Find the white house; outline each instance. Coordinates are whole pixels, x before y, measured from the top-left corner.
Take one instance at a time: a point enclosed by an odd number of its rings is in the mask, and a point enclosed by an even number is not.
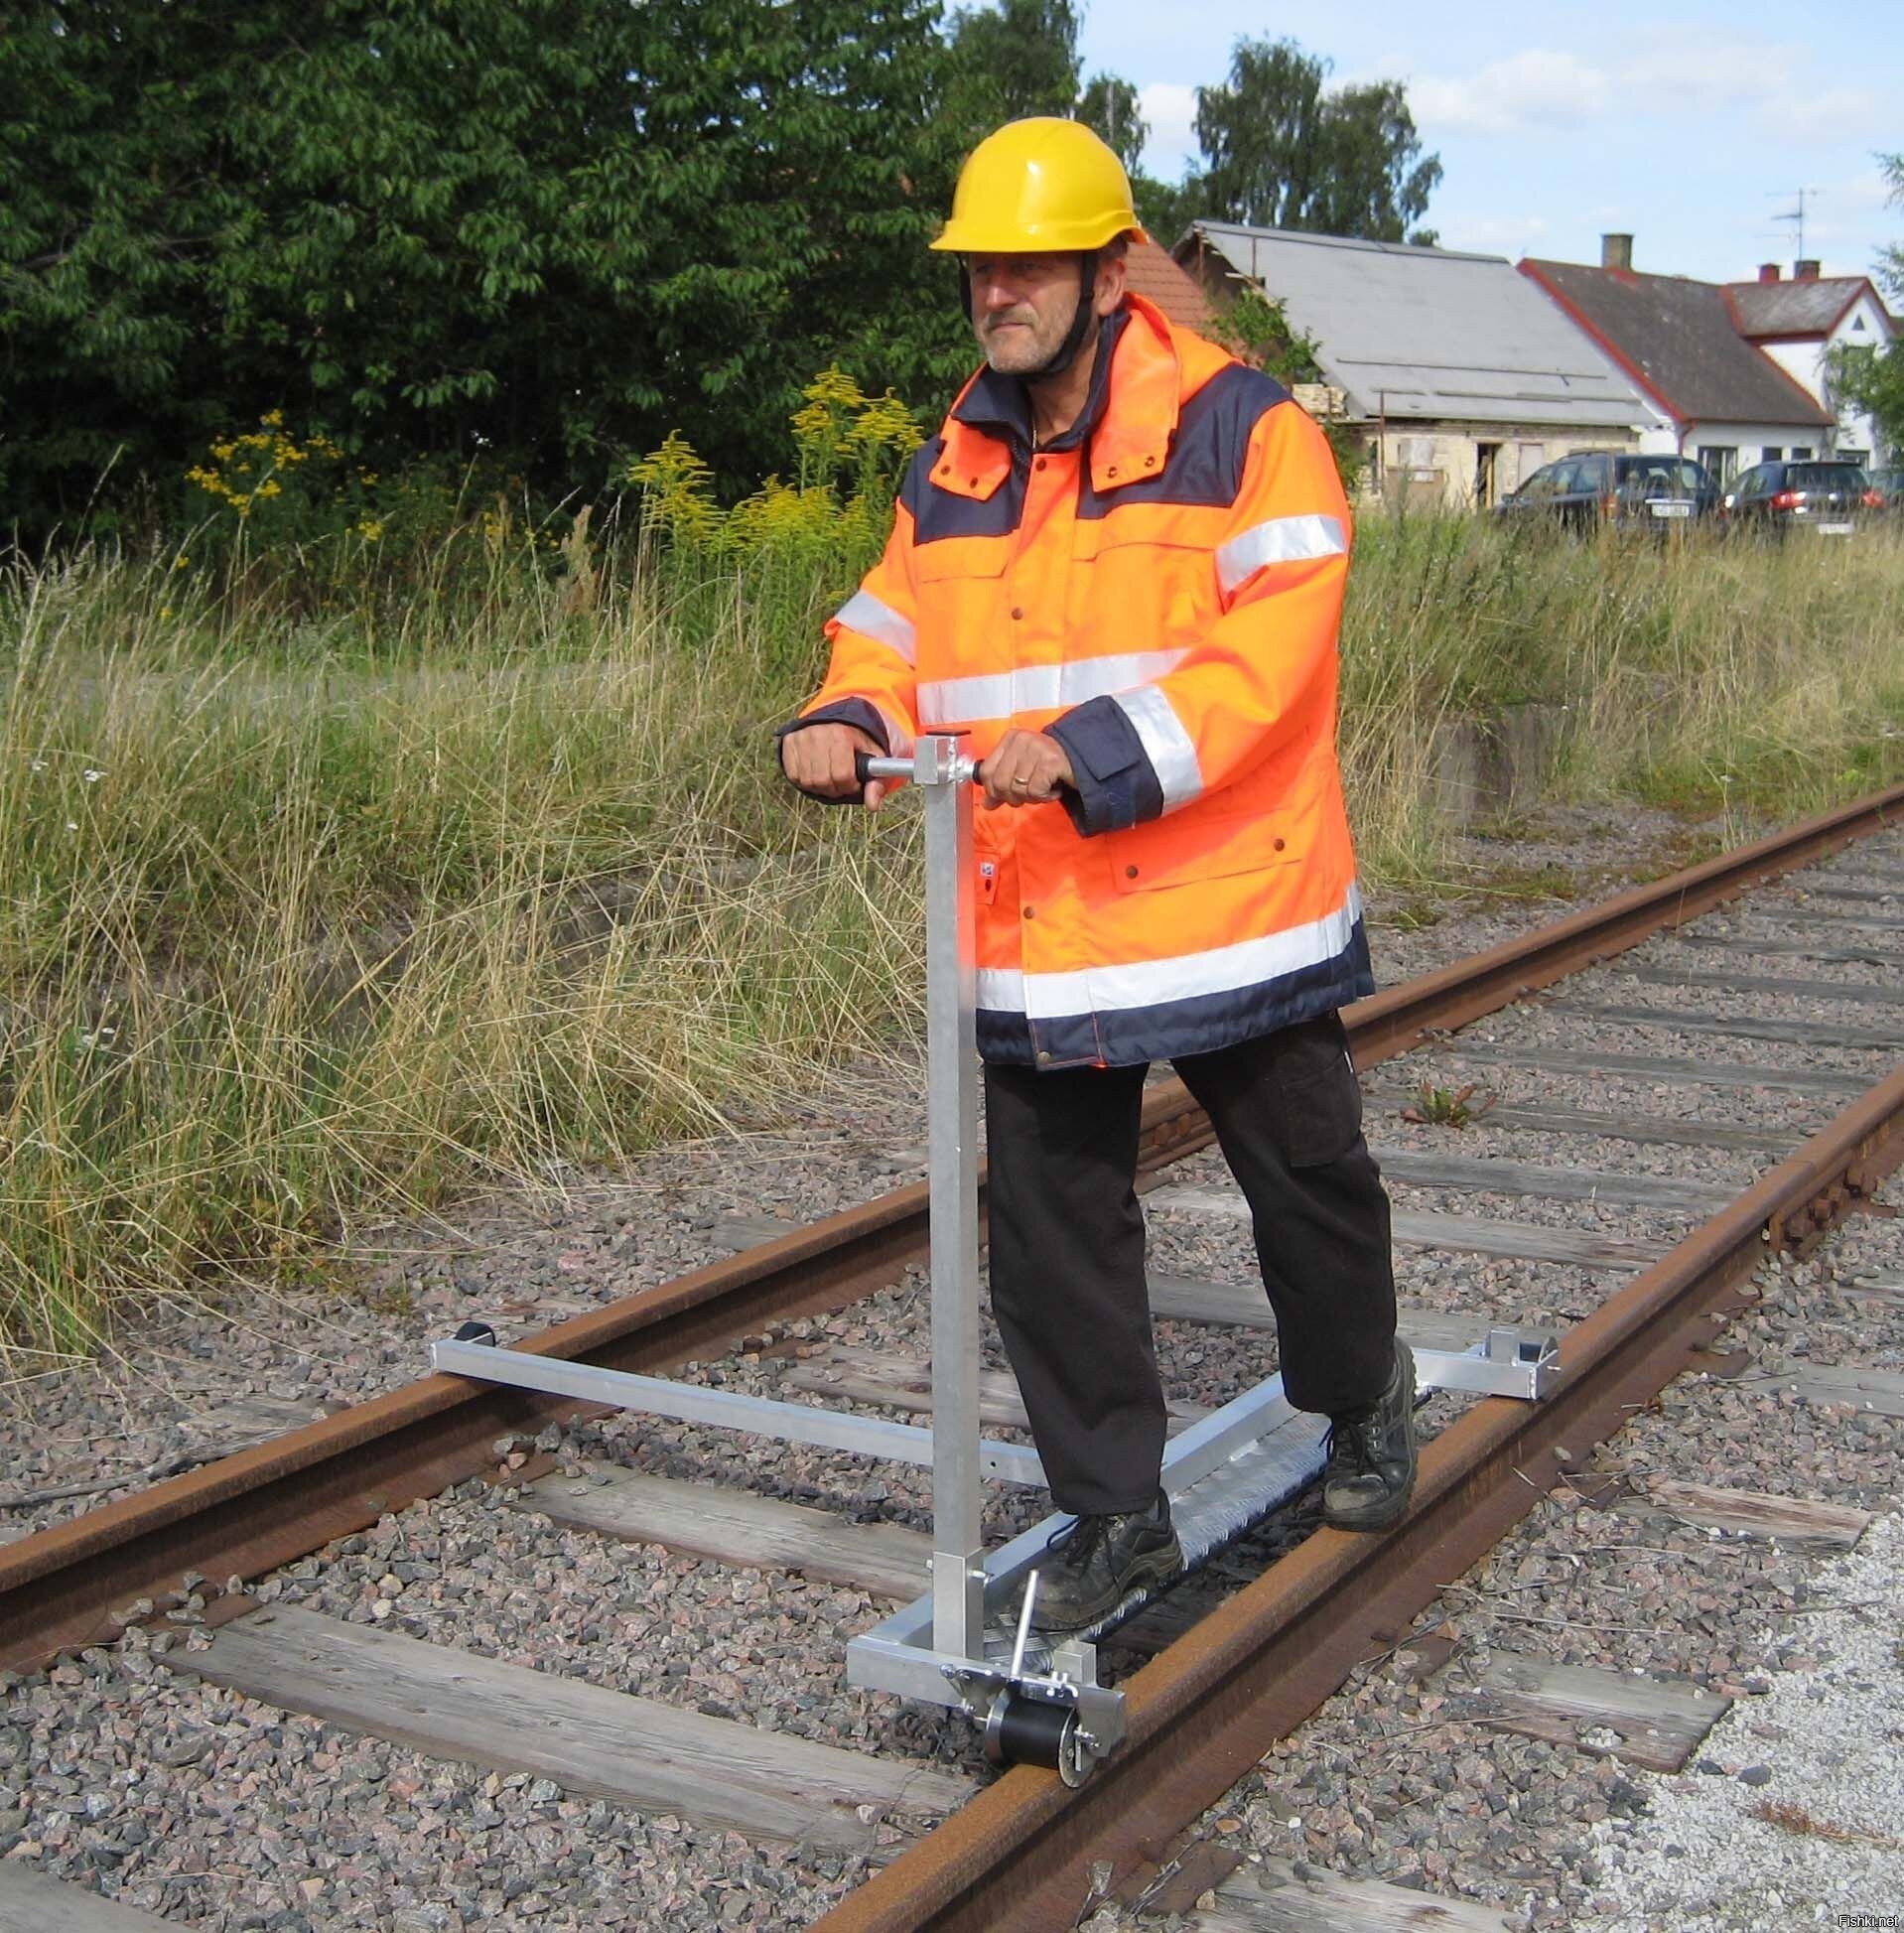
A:
[[[1883,349],[1894,338],[1898,327],[1867,277],[1823,277],[1817,260],[1796,261],[1792,278],[1784,281],[1778,264],[1762,264],[1756,281],[1726,284],[1724,292],[1739,335],[1757,346],[1836,417],[1835,448],[1838,456],[1867,464],[1882,458],[1875,427],[1868,414],[1835,397],[1828,357],[1839,345]]]

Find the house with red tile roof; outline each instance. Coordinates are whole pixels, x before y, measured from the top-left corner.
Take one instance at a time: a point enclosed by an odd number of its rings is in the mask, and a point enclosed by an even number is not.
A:
[[[1200,285],[1162,247],[1150,239],[1132,242],[1126,256],[1127,286],[1156,305],[1175,325],[1208,337],[1217,317]]]

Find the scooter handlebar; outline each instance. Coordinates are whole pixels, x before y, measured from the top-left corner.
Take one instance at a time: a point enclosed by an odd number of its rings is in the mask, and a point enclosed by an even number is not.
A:
[[[899,780],[933,783],[929,770],[921,770],[918,760],[911,757],[901,758],[884,757],[862,751],[855,754],[855,776],[863,786],[871,780]],[[959,755],[952,759],[936,782],[971,783],[977,775],[977,760]]]

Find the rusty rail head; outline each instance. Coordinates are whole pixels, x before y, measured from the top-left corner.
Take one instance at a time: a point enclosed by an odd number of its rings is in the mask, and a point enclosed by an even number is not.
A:
[[[1126,1682],[1129,1738],[1081,1790],[1068,1791],[1051,1772],[1020,1766],[1005,1775],[815,1924],[814,1933],[1033,1933],[1074,1927],[1108,1864],[1113,1884],[1158,1859],[1174,1834],[1259,1761],[1267,1747],[1316,1711],[1358,1663],[1395,1641],[1424,1606],[1498,1541],[1557,1481],[1678,1374],[1767,1253],[1766,1232],[1774,1220],[1819,1197],[1856,1162],[1904,1163],[1904,1071],[1902,1067],[1562,1338],[1560,1387],[1538,1404],[1484,1398],[1423,1448],[1416,1498],[1403,1525],[1381,1537],[1319,1529]]]
[[[215,1581],[255,1577],[490,1466],[493,1440],[571,1418],[582,1406],[554,1397],[431,1376],[284,1437],[0,1548],[0,1667],[33,1667],[72,1647],[112,1638],[123,1625],[114,1612],[179,1595],[187,1569]],[[770,1319],[834,1310],[891,1283],[926,1254],[926,1188],[915,1183],[511,1346],[624,1369],[656,1371],[720,1349]],[[1621,950],[1763,880],[1904,817],[1904,784],[1644,888],[1344,1011],[1353,1052],[1364,1067],[1404,1050],[1428,1032],[1456,1027],[1591,960]],[[1177,1080],[1148,1089],[1144,1103],[1145,1165],[1157,1166],[1208,1144],[1209,1125]]]

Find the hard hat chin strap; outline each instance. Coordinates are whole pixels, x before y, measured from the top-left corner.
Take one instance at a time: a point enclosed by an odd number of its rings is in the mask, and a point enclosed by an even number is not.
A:
[[[1096,320],[1094,309],[1096,274],[1101,251],[1092,248],[1079,253],[1079,298],[1072,324],[1065,338],[1045,363],[1032,370],[1021,372],[1023,381],[1037,381],[1061,374],[1074,362]]]

